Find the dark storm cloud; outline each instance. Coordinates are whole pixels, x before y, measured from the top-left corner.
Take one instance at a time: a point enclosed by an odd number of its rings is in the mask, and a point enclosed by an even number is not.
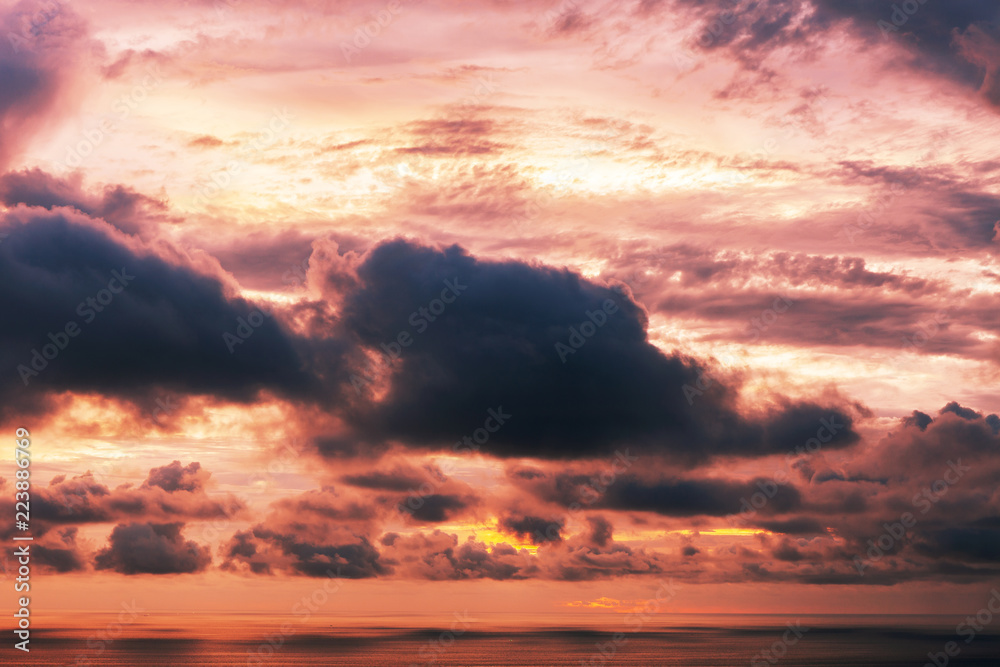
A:
[[[691,400],[690,387],[705,387],[704,370],[695,360],[661,352],[646,339],[647,313],[623,294],[566,271],[515,262],[481,262],[456,246],[439,250],[394,240],[374,248],[358,268],[359,287],[344,297],[340,328],[360,346],[374,351],[387,350],[400,357],[393,367],[388,392],[379,400],[355,401],[344,416],[355,427],[355,440],[396,440],[427,448],[446,446],[483,425],[489,409],[511,415],[482,451],[500,457],[584,458],[609,454],[615,445],[632,446],[695,463],[719,455],[755,456],[786,451],[814,436],[824,418],[842,425],[834,446],[845,446],[857,441],[851,418],[841,407],[792,402],[758,419],[745,419],[732,407],[735,391],[716,382]],[[425,309],[443,294],[453,301],[432,315]],[[575,336],[589,318],[599,323],[589,338]],[[559,344],[575,351],[560,353]]]
[[[605,547],[612,539],[613,528],[611,522],[601,516],[587,517],[590,528],[589,540],[598,547]]]
[[[559,532],[564,526],[564,520],[555,521],[534,516],[528,515],[524,516],[505,516],[500,521],[500,528],[508,532],[513,533],[523,538],[529,538],[535,545],[544,542],[558,542],[563,539]]]
[[[918,421],[904,420],[904,428],[889,434],[871,455],[851,466],[852,470],[868,478],[905,479],[919,479],[923,476],[938,475],[950,459],[971,457],[990,467],[1000,464],[1000,436],[991,426],[997,415],[985,416],[980,412],[951,401],[940,410],[937,417],[928,422],[925,413]],[[900,469],[899,462],[905,460],[910,465]]]
[[[982,414],[970,408],[965,407],[953,401],[944,406],[941,410],[939,414],[952,413],[968,421],[975,421],[982,418]]]
[[[753,517],[751,524],[782,535],[780,542],[762,538],[774,561],[762,556],[749,574],[753,580],[835,584],[888,585],[909,581],[981,581],[997,577],[1000,554],[1000,506],[993,490],[1000,475],[1000,435],[992,428],[991,416],[951,401],[933,417],[916,410],[874,448],[843,464],[841,473],[820,484],[815,474],[810,484],[800,487],[802,501],[789,518],[770,520]]]
[[[301,541],[286,533],[254,529],[254,536],[279,548],[284,555],[293,557],[292,570],[298,574],[314,577],[327,577],[332,564],[338,564],[340,576],[352,579],[368,578],[387,573],[388,569],[379,562],[379,553],[365,538],[354,544],[317,544]]]
[[[740,505],[742,499],[751,497],[760,491],[760,485],[769,483],[767,479],[753,480],[749,482],[732,482],[721,480],[676,480],[648,483],[635,478],[618,480],[608,488],[604,495],[593,504],[595,508],[650,511],[663,515],[685,517],[702,515],[713,516],[725,516],[733,514]],[[795,487],[784,485],[778,487],[766,507],[769,513],[784,513],[796,510],[801,506],[801,495]]]
[[[438,523],[453,518],[470,506],[470,502],[466,499],[457,496],[444,494],[432,494],[421,498],[422,502],[417,508],[408,512],[415,520],[427,523]]]
[[[597,517],[591,524],[596,535],[579,535],[557,541],[549,540],[542,542],[536,555],[531,555],[525,550],[518,550],[506,543],[487,545],[471,538],[460,544],[457,537],[439,531],[410,535],[386,534],[381,541],[385,558],[398,564],[397,574],[404,577],[435,580],[494,579],[540,579],[564,581],[593,580],[611,576],[659,574],[667,569],[667,561],[659,554],[631,548],[612,539],[610,524]]]
[[[193,541],[185,541],[181,533],[183,523],[162,524],[144,523],[118,524],[112,532],[108,546],[95,556],[95,568],[99,570],[112,570],[124,574],[168,574],[197,572],[206,569],[211,561],[209,550]]]
[[[230,296],[218,279],[166,261],[80,214],[19,208],[9,212],[3,226],[9,236],[0,247],[1,309],[24,314],[24,325],[0,331],[0,359],[10,371],[0,387],[8,411],[34,403],[42,392],[95,392],[130,400],[139,400],[154,388],[249,402],[263,389],[297,401],[328,406],[349,425],[345,433],[316,438],[322,454],[348,456],[384,450],[389,441],[424,449],[449,447],[461,437],[498,424],[501,431],[483,451],[499,457],[583,458],[608,455],[618,445],[694,463],[725,455],[757,456],[786,451],[812,438],[825,420],[841,425],[830,447],[848,446],[858,439],[846,410],[841,406],[779,401],[769,412],[749,419],[736,410],[737,389],[705,378],[706,369],[695,360],[661,351],[646,340],[647,313],[626,295],[563,270],[512,261],[482,262],[456,246],[438,249],[399,240],[382,243],[362,257],[337,254],[337,243],[314,246],[316,281],[337,305],[336,315],[314,306],[311,334],[292,335],[275,313],[228,345],[256,305]],[[107,286],[114,270],[135,277],[99,313],[80,305]],[[33,354],[53,341],[73,321],[83,330],[52,360]],[[385,351],[400,358],[374,379],[368,355]],[[389,384],[383,397],[366,390],[371,382]]]
[[[804,556],[795,546],[788,542],[783,542],[780,546],[773,550],[773,555],[780,560],[795,562],[803,560]]]
[[[965,525],[966,526],[947,527],[929,531],[921,535],[922,540],[915,545],[916,552],[924,556],[936,559],[954,560],[960,562],[976,561],[996,564],[1000,561],[1000,527],[976,527]]]
[[[810,23],[813,28],[824,28],[832,22],[841,19],[849,20],[857,33],[875,39],[897,35],[912,47],[914,63],[918,66],[966,83],[981,89],[985,97],[993,104],[998,103],[995,75],[996,68],[1000,63],[992,59],[977,35],[985,37],[985,42],[995,44],[1000,32],[1000,8],[994,3],[981,2],[977,0],[953,0],[949,2],[924,1],[916,3],[915,12],[911,8],[915,3],[889,3],[873,0],[816,0],[818,10]],[[913,12],[895,10],[904,4]]]
[[[619,476],[605,485],[600,484],[599,474],[580,474],[557,472],[528,480],[512,477],[513,482],[542,500],[567,507],[585,504],[594,509],[653,512],[661,515],[679,517],[712,516],[722,517],[734,514],[740,508],[742,500],[759,493],[765,486],[772,496],[765,511],[768,514],[793,512],[801,507],[802,498],[798,489],[790,485],[776,485],[770,479],[762,478],[746,481],[734,481],[718,479],[648,479],[631,474]]]
[[[15,400],[30,407],[44,391],[96,392],[125,398],[144,395],[157,386],[237,400],[251,400],[264,388],[289,396],[304,396],[311,381],[282,326],[272,317],[266,318],[247,340],[229,350],[222,333],[237,331],[238,318],[247,318],[256,306],[240,298],[228,298],[219,280],[170,263],[150,253],[132,249],[104,225],[67,213],[17,209],[7,214],[1,228],[10,235],[0,246],[0,280],[6,287],[0,295],[0,309],[19,315],[19,325],[0,330],[0,368],[4,369],[0,390],[6,410],[16,410]],[[62,340],[63,349],[47,362],[31,352],[54,342],[48,334]],[[115,272],[132,277],[123,289],[121,279],[113,285],[120,293],[111,295],[107,288]],[[69,340],[64,332],[69,322],[75,322],[77,335]],[[97,298],[105,290],[105,306],[84,303]],[[37,377],[24,369],[38,371]]]
[[[903,424],[907,426],[913,426],[923,431],[934,419],[925,413],[915,410],[914,410],[910,416],[903,419]]]
[[[976,88],[993,104],[1000,102],[1000,83],[996,77],[1000,62],[997,40],[1000,36],[1000,8],[995,3],[976,0],[956,0],[944,2],[910,0],[893,3],[882,0],[771,0],[767,2],[678,0],[676,4],[685,6],[703,21],[703,30],[699,31],[695,45],[706,50],[726,49],[755,72],[770,53],[783,47],[816,48],[823,36],[836,26],[847,25],[856,36],[871,42],[887,39],[897,39],[909,48],[912,66],[950,78]]]

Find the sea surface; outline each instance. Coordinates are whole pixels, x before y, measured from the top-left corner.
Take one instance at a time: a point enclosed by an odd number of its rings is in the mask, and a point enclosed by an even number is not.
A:
[[[268,618],[259,614],[240,619],[191,616],[176,624],[165,618],[146,618],[118,627],[113,615],[94,614],[87,628],[41,628],[32,633],[29,654],[14,649],[8,639],[0,649],[0,663],[14,665],[109,665],[134,667],[196,665],[453,666],[458,667],[517,666],[549,667],[577,665],[719,667],[778,665],[785,667],[921,667],[934,664],[928,654],[936,656],[937,666],[1000,667],[1000,631],[987,626],[968,643],[956,634],[959,618],[927,616],[817,616],[676,615],[639,627],[620,616],[603,619],[598,624],[525,628],[476,618],[474,623],[457,620],[433,626],[393,627],[325,622],[329,619]],[[960,652],[954,656],[945,655],[946,644],[955,641]]]

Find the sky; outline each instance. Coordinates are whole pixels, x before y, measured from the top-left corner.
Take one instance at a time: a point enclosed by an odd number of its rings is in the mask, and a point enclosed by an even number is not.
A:
[[[977,607],[1000,578],[1000,318],[996,304],[1000,275],[1000,6],[987,1],[685,0],[510,2],[506,0],[47,2],[0,4],[0,353],[0,423],[30,432],[34,607],[44,614],[115,610],[131,599],[155,613],[285,611],[335,577],[323,610],[376,624],[417,614],[503,613],[525,618],[633,611],[667,582],[677,589],[663,613],[961,613]],[[15,466],[7,456],[0,506],[14,515]]]

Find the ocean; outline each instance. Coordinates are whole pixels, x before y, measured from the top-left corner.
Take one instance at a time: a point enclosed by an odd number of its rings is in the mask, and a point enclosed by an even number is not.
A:
[[[166,665],[248,665],[458,667],[519,666],[546,667],[583,665],[721,667],[779,665],[783,667],[944,667],[948,665],[1000,667],[1000,635],[986,627],[972,638],[955,635],[960,618],[920,616],[744,616],[716,615],[675,616],[666,625],[658,618],[656,627],[630,627],[618,617],[595,625],[567,627],[523,627],[465,628],[454,623],[431,627],[324,627],[316,622],[302,627],[293,619],[248,618],[241,622],[188,618],[173,627],[159,619],[120,627],[96,614],[91,628],[40,629],[32,634],[30,654],[13,649],[10,641],[0,649],[0,662],[13,665],[99,665],[139,667]]]

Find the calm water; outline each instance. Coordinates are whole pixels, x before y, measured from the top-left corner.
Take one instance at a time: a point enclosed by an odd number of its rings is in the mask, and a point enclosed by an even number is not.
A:
[[[969,644],[955,635],[955,619],[924,617],[846,617],[805,615],[797,617],[804,632],[795,644],[781,645],[787,619],[776,617],[702,617],[634,633],[619,617],[599,626],[533,630],[466,630],[453,636],[440,629],[326,628],[286,625],[287,634],[281,638],[281,622],[268,624],[259,619],[235,624],[208,622],[181,630],[160,624],[136,623],[120,631],[112,626],[112,637],[95,634],[108,626],[102,619],[90,630],[40,630],[32,636],[30,655],[12,649],[7,641],[0,651],[2,664],[47,665],[127,665],[131,667],[167,665],[348,665],[367,666],[400,665],[475,667],[508,665],[540,667],[582,665],[725,667],[772,664],[784,666],[921,667],[928,663],[928,652],[941,653],[948,642],[957,639],[962,653],[947,660],[949,665],[1000,667],[1000,634],[988,627]],[[772,647],[782,656],[762,654]]]

